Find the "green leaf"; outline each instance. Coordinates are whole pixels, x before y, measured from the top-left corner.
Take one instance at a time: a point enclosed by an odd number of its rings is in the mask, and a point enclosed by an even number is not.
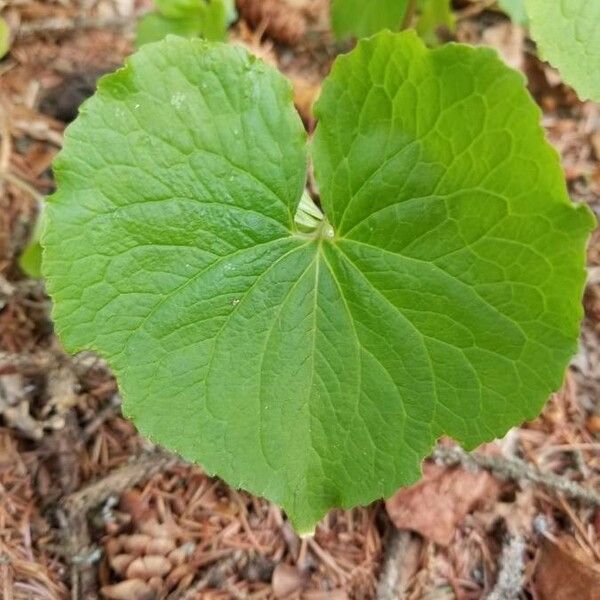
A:
[[[0,59],[5,56],[8,52],[10,48],[10,39],[11,35],[9,26],[5,19],[0,16]]]
[[[420,477],[420,461],[444,432],[470,447],[499,435],[538,412],[550,392],[560,387],[566,364],[576,347],[584,281],[584,246],[594,222],[588,210],[569,203],[556,152],[544,140],[539,111],[524,88],[523,77],[504,66],[493,51],[451,44],[430,52],[414,34],[381,33],[336,61],[316,108],[319,119],[312,152],[325,218],[305,195],[296,217],[307,172],[304,129],[293,107],[291,88],[279,73],[234,47],[174,38],[142,48],[121,71],[105,78],[69,129],[56,169],[58,192],[49,200],[44,238],[44,267],[58,331],[68,351],[93,349],[107,359],[117,374],[126,412],[144,434],[236,485],[281,504],[298,530],[309,531],[331,506],[352,507],[389,494]]]
[[[418,19],[415,28],[420,37],[429,45],[434,46],[440,43],[438,32],[441,28],[445,28],[449,31],[454,31],[456,25],[454,16],[451,5],[451,0],[421,0],[418,2],[419,12]]]
[[[38,278],[42,277],[42,249],[40,239],[42,230],[44,225],[45,215],[45,209],[43,205],[39,207],[40,213],[28,244],[22,253],[19,259],[19,264],[23,271],[31,278]]]
[[[185,18],[198,15],[201,10],[201,6],[208,0],[154,0],[155,3],[160,14],[166,17],[176,19]]]
[[[156,2],[160,12],[146,14],[138,24],[136,39],[136,46],[139,47],[147,43],[158,41],[171,34],[187,37],[201,36],[210,41],[221,41],[225,39],[228,25],[235,14],[235,8],[232,15],[232,4],[227,0],[163,0]]]
[[[235,0],[221,0],[225,10],[225,15],[226,25],[228,26],[235,22],[238,18],[238,14],[236,9]]]
[[[525,0],[497,0],[500,7],[510,18],[513,22],[522,26],[528,26],[528,19],[525,6]]]
[[[409,0],[363,0],[333,0],[331,7],[332,29],[338,39],[352,36],[357,38],[369,36],[385,28],[396,30],[400,28],[408,5]]]
[[[226,36],[228,15],[223,0],[213,0],[205,4],[202,16],[202,21],[201,36],[210,41],[223,41]]]
[[[600,101],[600,2],[596,0],[526,0],[526,7],[529,18],[531,35],[538,45],[542,57],[558,69],[566,83],[574,87],[581,98]]]
[[[42,260],[42,248],[39,240],[29,244],[21,255],[19,263],[24,272],[31,278],[41,278],[42,276],[41,266]]]
[[[46,212],[44,200],[39,203],[37,219],[29,240],[27,245],[19,258],[19,265],[26,275],[32,278],[42,278],[42,254],[41,237],[45,224]]]
[[[161,40],[170,34],[177,35],[184,37],[195,37],[200,35],[202,30],[202,24],[200,18],[169,18],[157,13],[150,13],[143,16],[140,20],[137,26],[136,39],[136,46],[140,47],[145,44],[155,42]]]

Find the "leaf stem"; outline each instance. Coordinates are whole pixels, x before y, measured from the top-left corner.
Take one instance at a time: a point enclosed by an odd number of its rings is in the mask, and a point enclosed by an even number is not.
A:
[[[401,30],[405,30],[410,28],[415,14],[416,8],[416,0],[409,0],[407,7],[401,26]]]

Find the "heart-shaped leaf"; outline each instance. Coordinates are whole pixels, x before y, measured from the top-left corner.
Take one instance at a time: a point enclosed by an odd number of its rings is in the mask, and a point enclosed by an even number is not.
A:
[[[414,34],[382,34],[360,43],[352,53],[337,60],[315,110],[319,120],[312,151],[325,219],[304,197],[296,226],[294,220],[306,177],[305,135],[287,82],[277,72],[237,48],[175,38],[143,47],[120,71],[103,79],[69,131],[56,168],[58,191],[48,202],[44,265],[58,330],[69,351],[92,349],[103,355],[115,369],[124,398],[124,410],[145,434],[228,481],[281,504],[299,530],[309,530],[330,507],[365,504],[419,478],[421,461],[439,435],[448,434],[471,447],[538,413],[547,395],[561,384],[564,368],[576,346],[584,272],[584,243],[593,224],[590,212],[569,202],[556,153],[548,145],[539,124],[540,113],[525,90],[522,77],[504,66],[492,50],[451,45],[429,52]]]
[[[525,0],[531,33],[540,48],[541,55],[559,70],[566,83],[572,85],[582,99],[591,99],[600,102],[600,0]]]

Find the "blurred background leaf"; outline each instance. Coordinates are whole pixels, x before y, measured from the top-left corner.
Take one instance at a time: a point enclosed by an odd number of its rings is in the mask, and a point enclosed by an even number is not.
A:
[[[511,19],[515,23],[527,27],[528,21],[524,0],[498,0],[499,6]]]
[[[456,22],[454,14],[452,11],[451,0],[419,0],[417,5],[418,11],[418,19],[416,23],[416,30],[419,35],[428,45],[433,46],[437,45],[442,41],[438,34],[444,29],[452,33],[455,30]]]
[[[211,41],[223,41],[226,37],[227,28],[237,17],[234,0],[155,0],[157,11],[144,16],[138,24],[136,39],[136,45],[139,47],[147,43],[158,41],[170,34],[186,37],[202,37]]]
[[[10,46],[10,30],[6,20],[0,17],[0,58],[4,57],[8,53]]]

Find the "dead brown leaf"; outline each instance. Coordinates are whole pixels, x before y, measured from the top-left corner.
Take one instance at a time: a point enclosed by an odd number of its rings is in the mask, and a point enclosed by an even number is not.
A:
[[[494,499],[498,492],[498,486],[494,479],[486,472],[472,473],[459,468],[448,469],[432,464],[424,464],[424,476],[420,482],[410,487],[399,490],[396,494],[386,501],[386,508],[390,518],[397,528],[413,530],[441,545],[448,546],[452,540],[457,526],[472,509],[484,500]]]
[[[556,543],[544,537],[541,547],[539,560],[536,567],[534,578],[534,586],[538,600],[600,600],[600,570],[576,545],[574,541],[563,538]]]

